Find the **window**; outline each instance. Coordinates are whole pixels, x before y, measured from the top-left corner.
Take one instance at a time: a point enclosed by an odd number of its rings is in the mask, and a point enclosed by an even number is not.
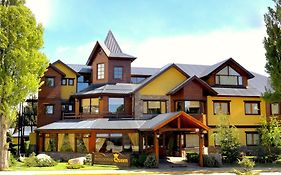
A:
[[[82,99],[81,102],[82,102],[81,105],[82,111],[80,111],[84,114],[98,114],[99,112],[99,98],[88,98],[86,99]]]
[[[50,115],[54,114],[54,105],[52,104],[48,104],[46,105],[45,106],[45,114]]]
[[[79,92],[83,90],[89,86],[90,84],[90,82],[87,78],[87,77],[81,75],[77,80],[77,92]]]
[[[219,71],[216,75],[215,79],[215,83],[218,85],[239,85],[239,86],[243,85],[243,79],[241,75],[232,68],[230,66],[226,66],[226,67]]]
[[[259,134],[255,132],[246,132],[246,145],[249,146],[254,146],[259,144]]]
[[[45,81],[46,86],[50,87],[54,87],[55,85],[55,78],[53,77],[47,77],[46,76]]]
[[[122,80],[123,76],[123,67],[114,67],[114,79],[118,79]]]
[[[228,101],[215,101],[213,102],[214,106],[214,115],[220,115],[218,114],[229,115],[230,113],[230,102]]]
[[[73,112],[73,104],[62,104],[62,112],[69,113],[69,112]]]
[[[61,81],[61,85],[67,85],[67,79],[66,78],[62,78]]]
[[[248,115],[260,115],[260,102],[245,102],[245,114]]]
[[[103,64],[97,64],[97,78],[98,80],[103,79],[104,79],[104,76],[105,72],[104,74],[105,70],[105,65]]]
[[[109,112],[113,113],[124,112],[124,98],[109,98],[108,101],[108,106],[109,108],[108,107]]]
[[[79,153],[88,153],[89,138],[89,134],[75,134],[75,151]]]
[[[57,151],[57,141],[58,139],[57,134],[45,134],[44,145],[44,151],[49,152],[53,152]]]
[[[74,84],[74,79],[68,79],[68,84],[69,86],[73,86]]]
[[[220,142],[218,133],[216,132],[213,133],[214,139],[214,145],[216,146],[220,146]]]
[[[199,114],[201,113],[200,106],[200,101],[177,101],[176,104],[176,110],[179,111],[185,111],[186,113],[193,114]]]
[[[144,101],[143,104],[143,113],[146,114],[159,114],[166,113],[166,101]]]
[[[131,77],[131,83],[135,84],[139,84],[140,83],[146,78],[144,77]]]
[[[279,115],[280,114],[280,110],[279,103],[272,103],[271,105],[270,103],[271,111],[271,115]]]

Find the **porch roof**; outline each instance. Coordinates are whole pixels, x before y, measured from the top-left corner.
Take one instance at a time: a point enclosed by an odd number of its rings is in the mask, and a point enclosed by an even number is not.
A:
[[[83,120],[63,120],[46,125],[36,129],[40,131],[45,130],[131,130],[150,131],[154,131],[161,128],[169,123],[173,123],[176,118],[180,118],[183,128],[196,128],[204,130],[209,130],[209,128],[198,120],[189,115],[184,112],[172,112],[170,113],[160,114],[156,116],[151,119],[146,120],[136,119],[113,119],[103,118]]]

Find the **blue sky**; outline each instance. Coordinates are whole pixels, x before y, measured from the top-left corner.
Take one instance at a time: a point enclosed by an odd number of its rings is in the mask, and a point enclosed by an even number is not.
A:
[[[141,0],[137,1],[129,0],[98,0],[78,1],[70,0],[66,1],[60,0],[27,0],[27,6],[31,8],[39,22],[43,23],[45,30],[44,38],[45,44],[43,50],[51,62],[53,62],[59,59],[68,63],[85,63],[97,39],[103,41],[109,29],[111,29],[124,52],[139,57],[132,65],[135,66],[160,67],[171,62],[191,64],[213,64],[227,58],[232,57],[247,68],[254,71],[264,74],[264,68],[265,60],[262,42],[265,35],[265,29],[263,19],[263,15],[267,11],[267,7],[273,5],[272,1],[268,0],[234,0],[230,1],[222,0]]]

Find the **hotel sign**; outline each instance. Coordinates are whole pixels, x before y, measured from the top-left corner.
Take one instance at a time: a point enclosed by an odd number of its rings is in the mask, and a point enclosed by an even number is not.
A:
[[[93,164],[105,164],[109,165],[126,166],[130,166],[130,154],[112,153],[105,153],[107,154],[101,153],[93,153]]]

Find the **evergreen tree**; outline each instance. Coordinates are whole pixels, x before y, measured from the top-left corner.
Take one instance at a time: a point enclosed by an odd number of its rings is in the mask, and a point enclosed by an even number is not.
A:
[[[264,16],[264,20],[266,25],[267,30],[267,37],[265,37],[264,42],[264,46],[266,50],[266,62],[267,60],[265,67],[267,72],[270,76],[270,82],[272,89],[268,89],[266,93],[264,95],[265,99],[270,102],[281,102],[281,0],[274,0],[275,4],[275,8],[268,7],[268,14],[267,12]]]
[[[24,4],[24,0],[1,0],[0,3],[0,129],[0,171],[8,168],[7,152],[8,146],[6,142],[6,134],[9,124],[13,122],[16,117],[17,107],[19,103],[25,101],[25,99],[29,94],[37,92],[41,78],[48,65],[46,57],[40,50],[43,45],[43,30],[42,26],[37,24],[34,16],[30,10]]]

